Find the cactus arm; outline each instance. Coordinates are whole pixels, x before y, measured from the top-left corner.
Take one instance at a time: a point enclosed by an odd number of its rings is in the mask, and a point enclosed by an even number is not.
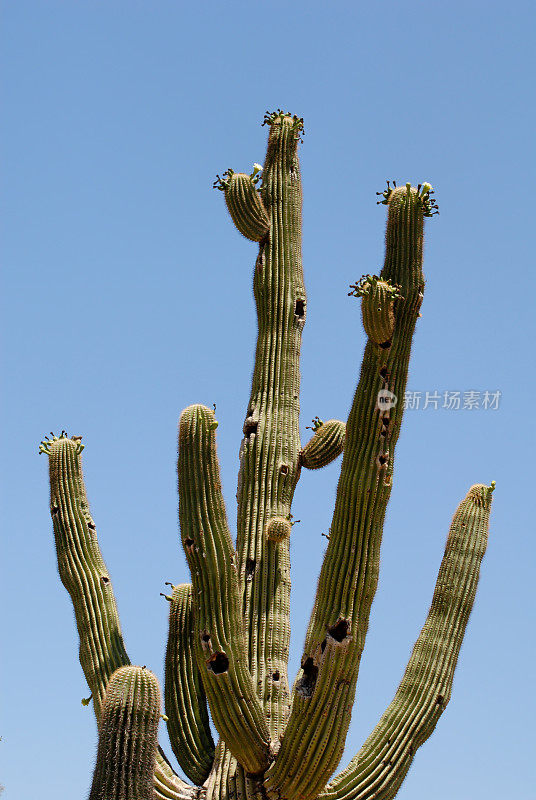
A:
[[[91,516],[82,472],[81,455],[83,447],[79,437],[69,438],[63,435],[41,443],[40,450],[49,456],[50,504],[60,578],[72,600],[80,642],[79,655],[82,668],[92,694],[95,714],[99,721],[107,683],[115,670],[130,663],[124,644],[112,585],[98,543],[95,525]],[[174,800],[192,797],[192,789],[176,775],[159,748],[155,772],[155,792],[157,797]]]
[[[357,283],[350,287],[352,291],[347,294],[363,298],[361,309],[364,329],[371,341],[381,347],[388,346],[393,334],[395,325],[394,308],[394,300],[401,298],[399,286],[393,285],[390,281],[382,280],[376,276],[366,275]]]
[[[215,726],[232,753],[249,773],[259,773],[266,769],[271,758],[269,733],[263,710],[257,697],[247,665],[245,635],[241,610],[234,549],[228,527],[220,480],[215,441],[216,423],[213,410],[197,405],[184,410],[180,418],[178,471],[179,483],[179,515],[182,540],[192,579],[194,611],[194,650]]]
[[[251,241],[260,242],[267,234],[270,226],[270,222],[260,194],[256,186],[258,179],[256,172],[252,175],[227,170],[221,179],[219,175],[213,186],[224,191],[227,208],[239,232]]]
[[[168,732],[173,751],[179,764],[186,775],[195,785],[201,785],[209,775],[214,758],[214,744],[210,729],[207,707],[206,697],[193,651],[193,637],[192,588],[190,584],[182,584],[174,587],[170,600],[169,633],[165,663],[165,686],[164,695]]]
[[[346,426],[344,422],[337,420],[329,420],[325,423],[315,418],[314,423],[314,431],[312,437],[302,450],[300,456],[301,465],[308,469],[316,469],[321,468],[329,464],[343,452],[346,432]]]
[[[109,575],[98,544],[96,527],[91,516],[82,474],[81,453],[83,446],[78,438],[72,439],[63,436],[52,440],[45,451],[49,454],[50,487],[51,491],[50,503],[54,532],[59,574],[63,584],[71,596],[80,640],[79,658],[92,695],[95,713],[98,719],[108,680],[115,670],[130,663],[124,646],[116,604]]]
[[[140,667],[124,666],[113,673],[108,683],[102,707],[96,763],[89,800],[153,800],[153,774],[155,769],[158,744],[157,736],[160,713],[160,693],[157,679],[150,671]]]
[[[368,800],[379,797],[389,800],[395,796],[414,758],[416,751],[431,735],[450,698],[455,668],[476,593],[480,566],[487,544],[492,486],[477,485],[472,487],[454,515],[428,616],[415,645],[401,683],[392,702],[359,752],[344,771],[329,784],[318,800]]]
[[[270,221],[270,231],[260,243],[254,274],[254,291],[258,321],[258,333],[251,391],[243,431],[238,482],[237,549],[239,573],[243,595],[243,608],[249,639],[249,665],[258,695],[263,703],[273,740],[282,732],[288,712],[289,696],[287,669],[290,635],[290,565],[288,536],[273,542],[267,534],[271,518],[289,519],[292,499],[300,471],[299,402],[299,357],[306,302],[301,255],[301,216],[302,194],[297,148],[303,126],[302,120],[279,111],[266,116],[265,121],[269,126],[268,146],[263,172],[261,196]]]
[[[398,438],[402,416],[402,402],[386,413],[378,407],[378,390],[387,389],[400,398],[404,395],[412,338],[421,303],[424,281],[422,273],[423,223],[428,208],[427,197],[409,186],[389,192],[385,263],[380,278],[391,285],[400,286],[402,296],[395,302],[392,340],[378,344],[369,337],[365,350],[360,378],[347,424],[344,453],[329,541],[319,580],[316,598],[306,638],[301,672],[295,685],[292,708],[279,752],[266,777],[266,784],[271,796],[298,796],[304,800],[311,800],[321,791],[341,758],[354,700],[360,658],[364,647],[370,609],[378,581],[380,544],[384,517],[391,490],[394,448]]]

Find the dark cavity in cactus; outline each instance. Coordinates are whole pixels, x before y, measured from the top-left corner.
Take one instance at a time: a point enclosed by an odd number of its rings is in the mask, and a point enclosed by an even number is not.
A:
[[[165,675],[165,717],[174,754],[192,785],[179,778],[156,743],[160,693],[154,676],[143,668],[129,666],[110,578],[101,554],[82,476],[80,437],[52,436],[39,449],[49,456],[52,516],[60,576],[73,601],[80,642],[80,657],[101,733],[90,800],[165,800],[253,800],[257,795],[272,800],[359,800],[395,797],[419,746],[429,737],[449,701],[456,663],[477,587],[480,564],[486,547],[493,484],[472,486],[454,516],[428,616],[393,700],[350,765],[335,777],[348,730],[371,605],[377,585],[383,521],[392,486],[394,455],[403,415],[402,402],[383,410],[377,399],[380,391],[404,396],[412,339],[425,289],[422,268],[424,219],[438,213],[430,184],[387,186],[378,202],[387,206],[386,254],[382,271],[351,286],[351,294],[360,297],[367,340],[360,377],[347,421],[313,419],[311,440],[302,447],[299,431],[300,346],[307,310],[301,251],[302,190],[297,149],[303,133],[303,120],[280,110],[264,116],[269,129],[266,160],[249,174],[229,171],[215,181],[239,232],[259,245],[254,272],[254,293],[259,320],[253,378],[240,451],[236,542],[231,535],[223,499],[216,448],[215,410],[199,405],[189,406],[180,417],[178,472],[180,535],[191,574],[191,583],[172,587]],[[290,541],[293,527],[292,498],[302,467],[320,469],[343,453],[332,523],[298,675],[291,693],[287,671],[290,635]],[[209,715],[220,738],[213,744]]]

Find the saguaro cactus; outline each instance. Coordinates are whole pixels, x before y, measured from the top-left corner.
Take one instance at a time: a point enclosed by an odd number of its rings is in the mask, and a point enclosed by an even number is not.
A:
[[[251,391],[246,413],[240,455],[236,544],[231,534],[224,505],[216,449],[215,411],[200,405],[189,406],[180,417],[178,471],[180,534],[192,582],[172,587],[166,667],[165,711],[173,752],[193,787],[178,777],[156,744],[159,696],[154,677],[142,668],[129,667],[110,579],[101,555],[82,477],[80,437],[54,436],[40,445],[50,461],[51,505],[60,576],[73,601],[80,640],[80,660],[90,688],[101,734],[91,798],[140,800],[147,795],[147,765],[153,767],[154,798],[309,800],[364,800],[394,798],[419,746],[430,736],[450,697],[454,671],[477,585],[480,565],[486,546],[493,484],[472,486],[454,516],[428,616],[394,699],[354,759],[338,776],[332,778],[343,752],[378,574],[383,521],[393,482],[394,452],[402,421],[404,393],[413,334],[423,298],[423,221],[437,212],[431,184],[390,186],[379,195],[388,212],[385,263],[379,276],[366,275],[348,293],[362,299],[363,324],[368,337],[360,377],[347,422],[313,420],[311,439],[302,447],[299,432],[299,353],[307,309],[301,257],[301,179],[297,152],[304,121],[280,110],[265,117],[269,132],[265,167],[255,164],[251,174],[228,171],[215,182],[240,233],[259,244],[253,281],[259,329]],[[291,503],[302,468],[317,470],[344,452],[333,517],[298,676],[290,692],[287,670],[289,638]],[[220,738],[214,746],[208,712]]]

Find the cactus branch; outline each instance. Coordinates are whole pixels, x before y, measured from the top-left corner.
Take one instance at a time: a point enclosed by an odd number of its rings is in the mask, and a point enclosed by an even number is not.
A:
[[[50,484],[51,490],[50,503],[60,577],[72,600],[80,639],[80,661],[92,695],[95,712],[98,719],[108,680],[115,670],[130,663],[124,646],[117,609],[109,574],[101,554],[97,539],[96,528],[90,512],[82,474],[79,442],[64,435],[40,446],[49,454]]]
[[[117,668],[130,664],[123,641],[113,589],[98,543],[95,524],[91,516],[82,474],[80,437],[68,438],[63,431],[61,436],[41,443],[40,452],[46,452],[49,457],[50,489],[50,506],[53,523],[59,575],[72,600],[80,642],[79,655],[82,668],[92,694],[94,710],[98,721],[108,681]],[[192,789],[174,773],[163,754],[159,749],[155,769],[155,793],[157,798],[175,799],[192,797]]]
[[[360,380],[346,427],[346,441],[329,541],[319,580],[315,603],[305,642],[301,671],[294,689],[292,709],[279,752],[266,778],[266,784],[272,797],[292,795],[311,800],[320,792],[340,760],[350,720],[361,654],[364,646],[371,604],[376,590],[379,567],[379,552],[384,516],[391,490],[393,456],[402,417],[402,404],[396,405],[386,418],[377,404],[378,391],[387,386],[398,398],[404,395],[412,338],[421,302],[424,283],[422,272],[423,218],[422,204],[415,189],[408,194],[405,188],[391,193],[389,202],[385,262],[380,278],[400,286],[404,298],[396,300],[395,321],[392,339],[386,348],[370,339],[365,350]]]
[[[260,178],[258,165],[254,165],[253,173],[249,175],[227,170],[221,179],[218,175],[213,187],[224,191],[227,208],[239,232],[252,241],[259,242],[268,234],[270,222],[257,187],[257,183]]]
[[[389,280],[382,280],[376,276],[366,275],[357,283],[350,286],[349,296],[362,297],[362,318],[365,331],[371,340],[382,348],[390,346],[395,324],[394,311],[394,300],[403,298],[400,292],[400,286],[394,285]]]
[[[158,741],[157,736],[160,713],[160,693],[157,679],[150,671],[140,667],[126,666],[115,671],[107,685],[99,728],[99,741],[95,768],[89,800],[153,800],[153,774],[155,769]]]
[[[263,710],[256,695],[247,665],[245,636],[241,611],[234,549],[228,527],[220,480],[215,441],[216,423],[213,410],[196,404],[182,412],[179,429],[179,515],[182,540],[192,579],[194,607],[194,650],[215,726],[233,754],[249,773],[259,773],[266,769],[270,761],[270,738]]]
[[[301,217],[302,195],[297,146],[303,123],[299,118],[278,111],[264,118],[270,129],[261,190],[263,203],[270,220],[270,232],[260,244],[254,275],[254,291],[259,327],[251,392],[243,429],[238,486],[237,553],[249,647],[248,661],[257,693],[264,706],[272,738],[277,739],[284,727],[289,701],[287,670],[290,634],[290,574],[289,539],[282,537],[276,547],[265,533],[271,518],[289,519],[293,494],[300,473],[299,404],[299,355],[306,310],[306,301],[301,256]]]
[[[186,775],[194,784],[201,785],[209,775],[214,758],[214,745],[210,729],[205,693],[193,651],[193,642],[194,630],[192,604],[192,588],[190,584],[182,584],[174,587],[170,598],[169,633],[165,663],[165,709],[169,736],[173,751],[179,764]]]
[[[481,561],[486,551],[493,485],[476,485],[471,488],[454,515],[428,616],[416,643],[401,683],[392,702],[359,752],[344,771],[331,782],[318,800],[366,800],[379,797],[389,800],[394,797],[409,768],[417,750],[431,735],[450,698],[455,669],[465,631],[475,598]]]
[[[345,423],[338,420],[329,420],[324,423],[318,424],[319,420],[316,417],[313,421],[314,428],[313,435],[301,452],[300,457],[301,465],[308,469],[316,469],[321,468],[329,464],[343,452],[346,432],[346,427]]]

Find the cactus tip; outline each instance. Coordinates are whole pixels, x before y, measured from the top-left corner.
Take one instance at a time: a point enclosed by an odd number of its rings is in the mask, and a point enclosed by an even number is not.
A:
[[[397,284],[393,284],[390,280],[384,280],[375,275],[366,274],[362,276],[359,281],[349,287],[351,290],[347,295],[359,298],[367,296],[372,291],[374,292],[378,286],[390,296],[391,300],[398,299],[403,299],[401,293],[401,286]]]
[[[228,187],[232,176],[235,171],[229,168],[224,172],[222,176],[217,173],[216,178],[213,184],[213,188],[218,189],[221,191],[225,191]]]
[[[401,194],[406,198],[413,198],[414,204],[422,209],[423,217],[430,217],[439,213],[437,202],[431,195],[435,192],[432,186],[429,182],[424,182],[415,188],[412,187],[410,182],[406,182],[404,187],[397,187],[396,181],[388,181],[386,189],[382,192],[375,193],[384,199],[377,200],[377,204],[381,204],[388,205],[396,193],[399,198]]]
[[[289,112],[285,112],[281,109],[277,109],[276,111],[272,112],[267,111],[264,116],[262,126],[266,125],[271,126],[275,124],[280,124],[284,121],[291,125],[293,130],[299,133],[304,133],[304,122],[303,118],[293,115]]]
[[[50,439],[48,435],[40,442],[39,449],[39,453],[45,453],[50,456],[50,447],[55,442],[70,439],[66,431],[63,429],[58,437],[52,432],[50,432]],[[71,440],[77,444],[77,453],[79,453],[85,448],[81,443],[82,436],[71,436]]]
[[[315,433],[324,423],[324,421],[317,416],[315,416],[312,420],[312,425],[310,426],[306,426],[306,430],[311,430]]]

